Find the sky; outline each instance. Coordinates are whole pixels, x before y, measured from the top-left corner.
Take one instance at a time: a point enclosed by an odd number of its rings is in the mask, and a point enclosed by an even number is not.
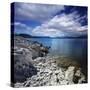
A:
[[[23,33],[32,35],[33,36],[41,36],[58,37],[63,37],[67,36],[74,37],[82,35],[87,35],[88,26],[87,17],[87,7],[81,6],[70,6],[62,5],[40,4],[24,3],[16,2],[18,3],[14,3],[14,10],[13,9],[12,7],[11,10],[11,15],[13,11],[14,11],[14,22],[10,22],[12,23],[10,24],[14,26],[14,32],[19,34]]]

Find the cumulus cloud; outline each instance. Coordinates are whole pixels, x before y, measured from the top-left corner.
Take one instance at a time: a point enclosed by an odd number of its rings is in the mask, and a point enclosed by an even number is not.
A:
[[[80,22],[82,19],[83,21],[86,16],[81,16],[75,11],[73,12],[68,14],[62,13],[64,14],[57,15],[50,20],[44,23],[40,26],[37,26],[32,32],[33,35],[42,36],[50,36],[54,37],[55,36],[60,36],[58,37],[63,36],[73,36],[85,34],[87,33],[87,25],[82,26],[82,24]]]
[[[28,19],[29,21],[29,19],[41,21],[44,21],[52,18],[56,13],[61,11],[64,10],[64,6],[56,5],[51,5],[47,4],[49,5],[45,4],[36,4],[22,3],[15,3],[15,12],[16,18],[21,19],[26,19],[24,20]]]
[[[15,3],[15,20],[17,21],[21,21],[19,22],[16,22],[14,23],[15,27],[15,31],[17,32],[21,32],[30,34],[34,36],[48,36],[53,37],[70,36],[75,36],[80,35],[87,34],[87,21],[85,24],[85,20],[87,20],[87,16],[86,13],[82,15],[81,16],[80,9],[78,13],[78,9],[77,9],[70,7],[69,8],[73,10],[71,10],[67,9],[69,7],[68,6],[60,5],[38,4],[22,3]],[[29,23],[29,21],[27,23],[27,20],[30,20],[31,23],[33,27],[32,29],[31,27],[26,24]],[[20,23],[23,21],[25,21],[25,25],[24,23]],[[38,23],[36,26],[35,23]],[[65,10],[69,10],[67,11]],[[69,13],[66,13],[67,12]]]
[[[10,25],[14,25],[14,32],[17,33],[25,33],[29,34],[32,29],[31,27],[27,26],[27,25],[20,22],[15,22]]]

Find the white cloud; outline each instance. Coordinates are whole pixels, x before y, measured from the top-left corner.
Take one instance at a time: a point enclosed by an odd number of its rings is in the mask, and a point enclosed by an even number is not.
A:
[[[63,33],[57,30],[58,29],[54,29],[42,28],[37,28],[33,30],[32,34],[38,36],[48,36],[53,37],[60,36],[61,33],[63,37]]]
[[[16,23],[16,27],[17,33],[19,29],[20,33],[22,29],[25,33],[29,33],[32,35],[41,36],[54,36],[52,37],[59,36],[71,36],[83,34],[86,34],[87,30],[87,25],[82,26],[81,22],[85,22],[83,21],[86,20],[87,16],[86,15],[82,16],[79,15],[77,11],[73,10],[71,13],[67,14],[63,12],[62,15],[60,12],[63,10],[65,10],[65,7],[64,6],[56,5],[39,4],[38,4],[22,3],[15,3],[15,15],[16,15],[15,17],[18,21],[19,19],[24,20],[37,20],[35,21],[43,23],[39,26],[37,26],[32,30],[31,30],[32,28],[31,27],[21,23]],[[57,15],[57,13],[60,13],[60,15]]]
[[[36,20],[43,21],[47,20],[53,17],[53,15],[55,15],[58,11],[61,12],[59,11],[64,10],[64,6],[54,5],[40,4],[36,4],[22,3],[16,3],[15,6],[15,12],[16,18],[17,18],[21,19],[19,18],[24,19],[32,19]]]
[[[69,14],[66,14],[64,13],[60,15],[57,15],[47,22],[43,23],[42,25],[35,28],[32,32],[33,35],[42,36],[53,36],[51,37],[58,36],[72,36],[77,35],[86,34],[87,30],[87,25],[83,26],[81,24],[79,21],[83,18],[86,16],[79,17],[81,16],[79,15],[76,11]],[[80,17],[80,20],[79,19]]]
[[[20,22],[16,22],[11,25],[14,25],[14,32],[19,33],[28,33],[26,34],[30,33],[30,32],[32,28],[28,26],[27,25]]]

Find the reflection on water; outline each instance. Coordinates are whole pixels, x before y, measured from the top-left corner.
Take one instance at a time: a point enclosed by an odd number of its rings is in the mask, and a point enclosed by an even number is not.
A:
[[[80,58],[84,56],[82,55],[86,55],[87,49],[87,40],[85,39],[52,39],[51,43],[52,41],[51,45],[51,49],[50,52],[54,55],[58,54],[59,55],[70,56],[75,57],[79,57]]]
[[[66,39],[52,39],[51,49],[51,53],[54,55],[58,55],[56,54],[60,55],[64,55],[67,56],[72,52],[72,48],[70,42],[69,44],[70,41]]]
[[[74,39],[68,39],[54,38],[33,38],[34,41],[39,41],[37,42],[41,43],[46,46],[50,46],[51,47],[50,50],[50,54],[53,55],[58,55],[69,56],[81,58],[85,58],[87,54],[87,39],[81,38],[83,39],[79,38],[81,39],[78,38]]]
[[[32,40],[37,41],[40,43],[41,43],[45,46],[50,46],[51,47],[49,53],[50,51],[49,55],[54,55],[52,56],[56,55],[61,56],[66,56],[74,58],[74,60],[79,62],[81,64],[82,68],[84,68],[87,74],[87,39],[85,38],[74,38],[70,39],[66,38],[68,39],[64,38],[65,39],[57,38],[32,38]]]

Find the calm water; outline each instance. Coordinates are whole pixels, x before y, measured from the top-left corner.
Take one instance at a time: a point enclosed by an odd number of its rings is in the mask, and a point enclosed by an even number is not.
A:
[[[87,70],[87,39],[85,38],[75,38],[69,39],[63,38],[65,39],[57,38],[32,38],[32,40],[37,41],[40,43],[41,43],[45,46],[50,46],[51,47],[49,51],[49,55],[51,55],[56,56],[54,55],[62,56],[66,56],[74,58],[77,62],[78,61],[85,70],[86,72]]]
[[[49,55],[58,56],[62,56],[71,57],[80,64],[80,65],[82,69],[82,71],[86,77],[87,78],[88,77],[87,74],[88,76],[87,72],[88,68],[87,67],[87,62],[88,64],[87,59],[87,39],[85,38],[70,38],[72,39],[64,38],[65,39],[57,38],[32,38],[33,41],[38,41],[38,42],[43,44],[45,46],[50,46],[51,47],[49,51]]]
[[[38,41],[38,42],[43,44],[45,46],[50,46],[51,47],[49,51],[51,55],[57,55],[70,56],[74,57],[83,58],[86,56],[87,52],[87,39],[81,38],[83,39],[79,38],[81,39],[78,38],[74,39],[76,38],[72,39],[68,39],[54,38],[50,39],[52,38],[33,38],[34,41]]]

